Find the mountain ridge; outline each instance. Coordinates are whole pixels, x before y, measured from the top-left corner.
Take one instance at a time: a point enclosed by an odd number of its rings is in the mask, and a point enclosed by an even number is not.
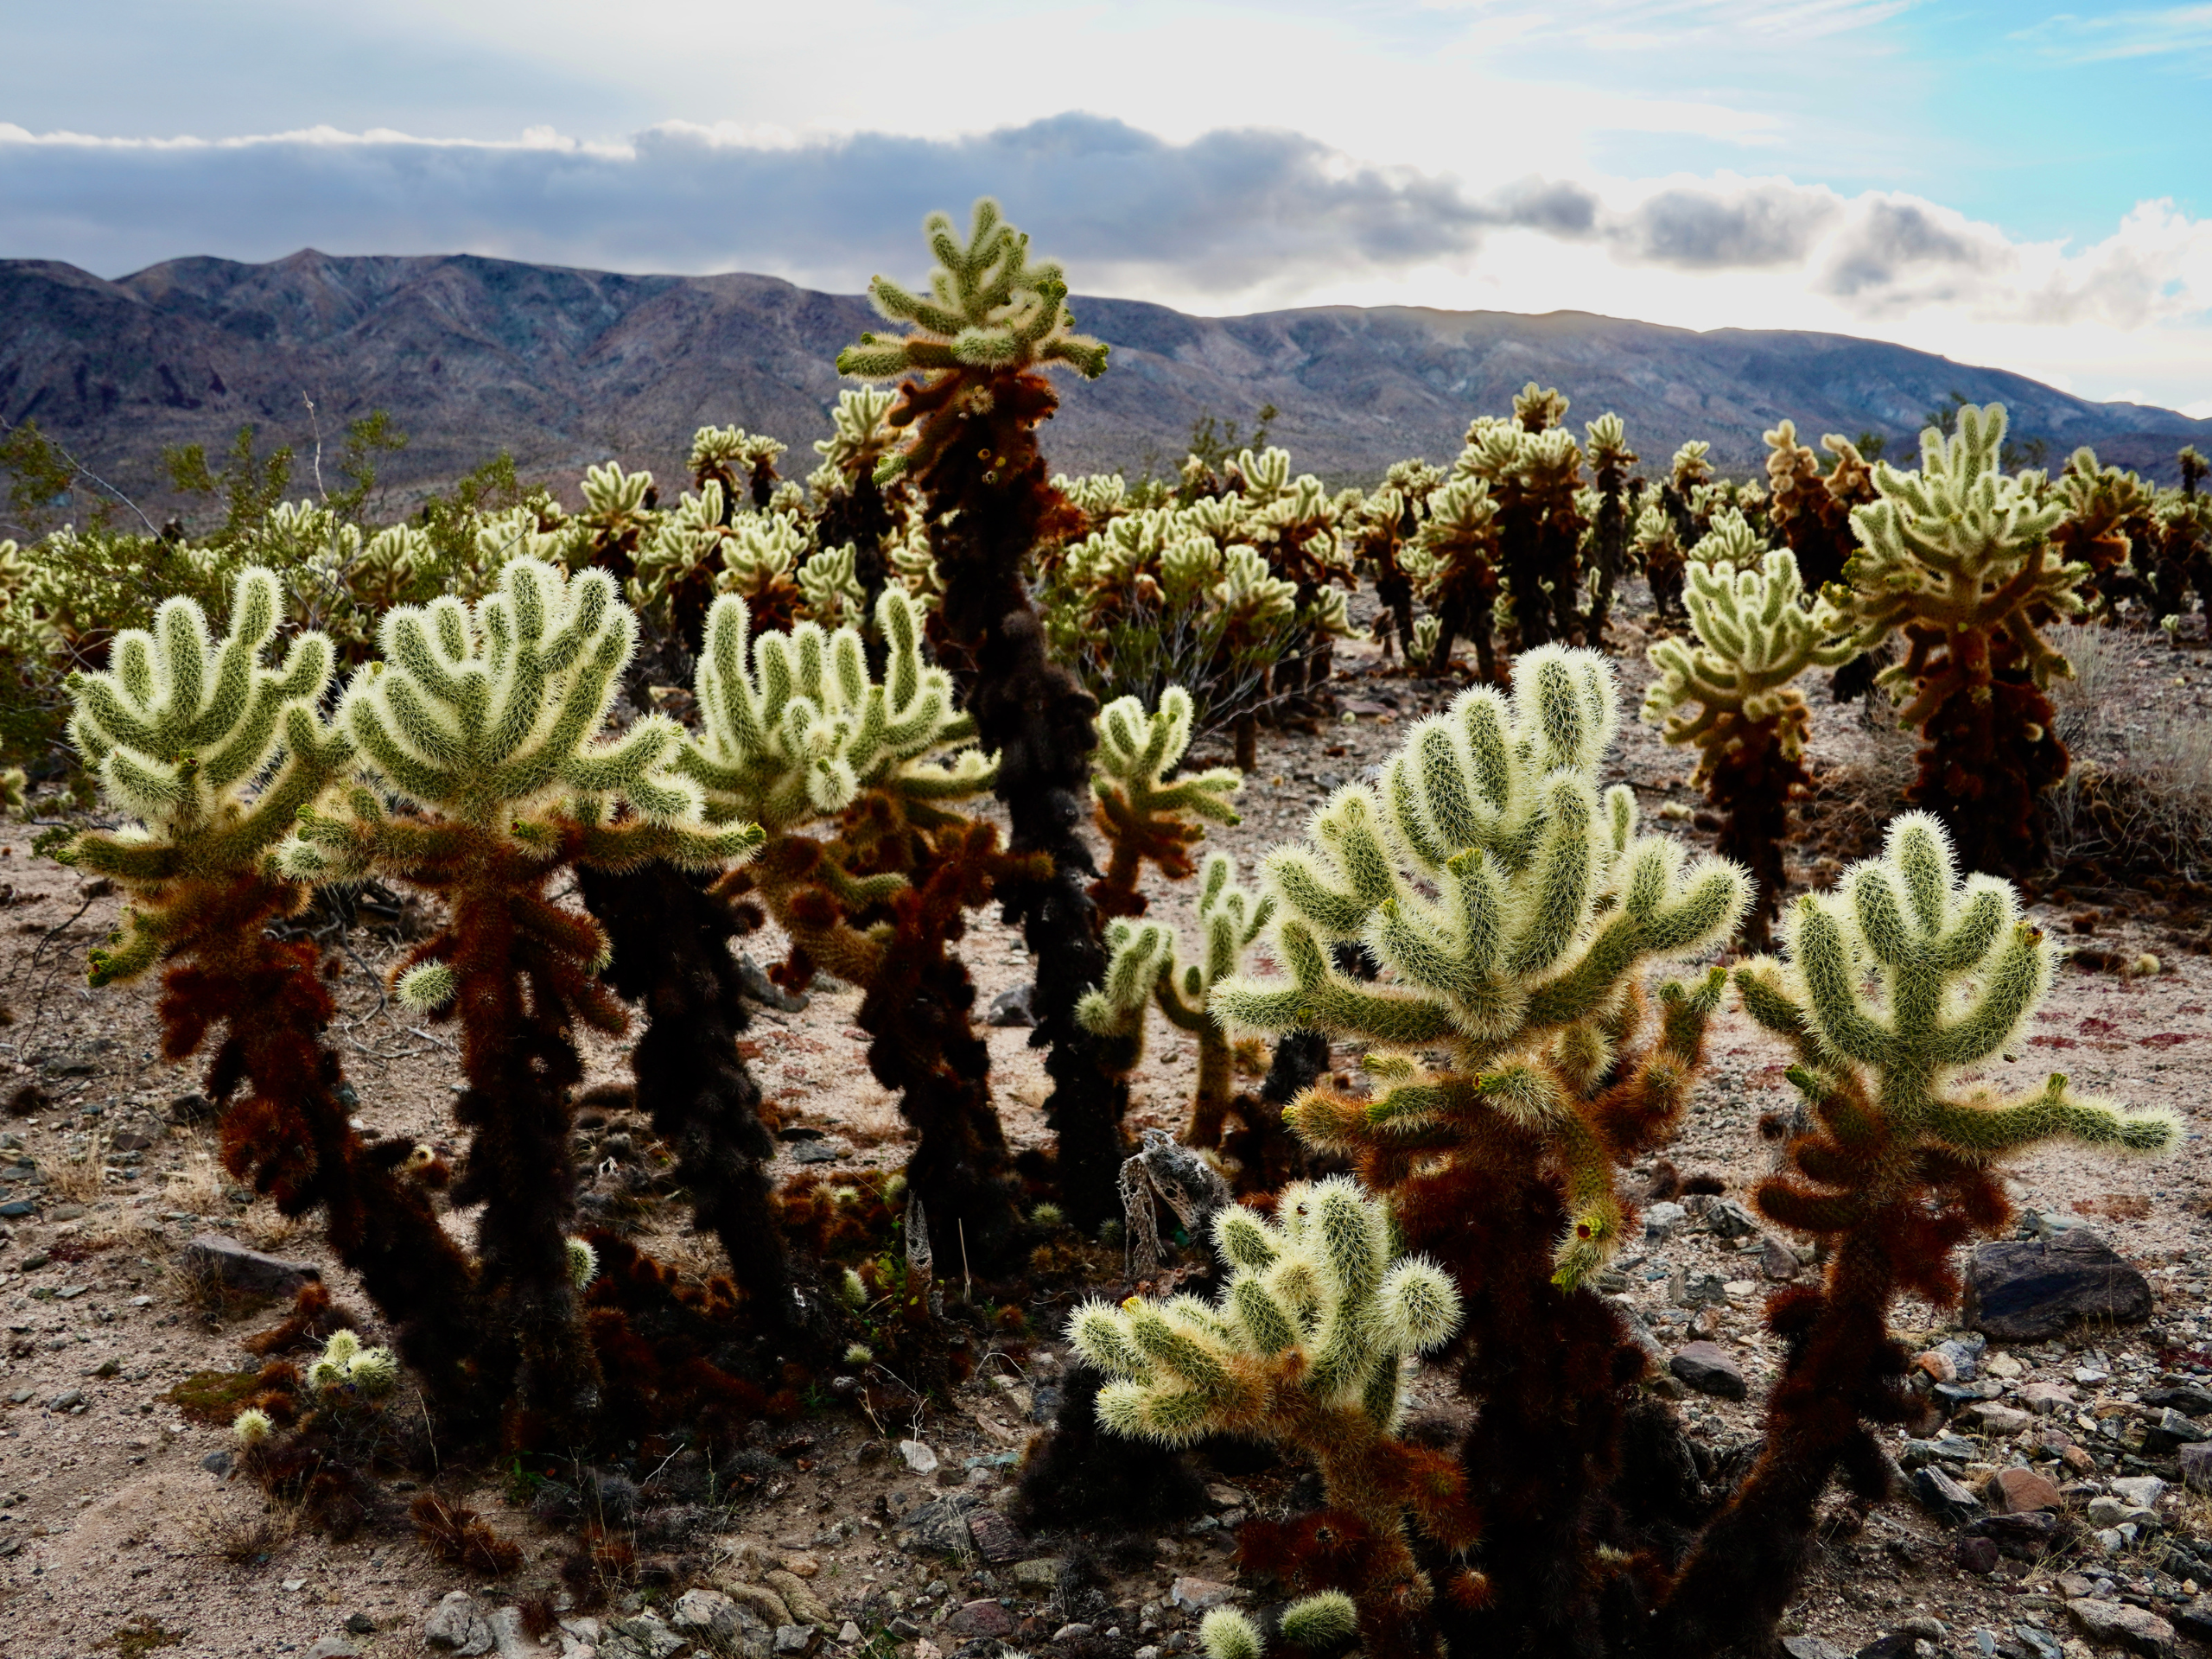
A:
[[[193,256],[110,281],[54,260],[0,261],[0,416],[33,419],[124,487],[159,496],[157,458],[163,445],[197,442],[216,450],[246,421],[307,456],[319,429],[327,448],[349,419],[382,407],[412,442],[382,466],[385,481],[404,492],[435,486],[506,448],[527,477],[566,480],[609,457],[676,479],[696,425],[738,423],[792,444],[784,471],[803,476],[839,387],[834,353],[877,321],[863,297],[823,293],[764,275],[637,276],[467,256],[329,256],[310,249],[261,265]],[[1111,369],[1098,383],[1067,385],[1045,447],[1062,470],[1172,471],[1194,421],[1207,412],[1247,425],[1264,403],[1278,408],[1271,437],[1332,482],[1369,480],[1406,454],[1448,461],[1473,415],[1508,413],[1512,393],[1530,378],[1567,392],[1574,423],[1612,409],[1653,474],[1684,438],[1707,438],[1718,464],[1739,474],[1759,467],[1762,431],[1788,416],[1803,436],[1878,430],[1907,452],[1922,414],[1955,391],[2010,406],[2016,435],[2045,440],[2052,466],[2083,442],[2104,459],[2170,480],[2181,443],[2212,444],[2212,422],[2132,404],[2094,404],[2018,375],[1856,337],[1780,329],[1694,331],[1598,315],[1324,306],[1212,319],[1131,299],[1074,298],[1077,327],[1116,346]]]

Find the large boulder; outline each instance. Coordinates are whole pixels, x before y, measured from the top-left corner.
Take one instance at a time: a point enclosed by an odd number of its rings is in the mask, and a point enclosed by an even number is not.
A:
[[[1966,1323],[1998,1341],[2037,1341],[2050,1338],[2083,1321],[2140,1322],[2152,1311],[2152,1291],[2144,1276],[2091,1231],[2082,1228],[2048,1240],[2005,1241],[1982,1245],[1974,1252],[1966,1277]]]

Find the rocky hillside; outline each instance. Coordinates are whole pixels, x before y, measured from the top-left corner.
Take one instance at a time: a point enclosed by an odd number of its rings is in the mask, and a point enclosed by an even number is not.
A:
[[[111,282],[54,261],[0,261],[0,416],[37,422],[125,486],[150,491],[161,447],[184,442],[223,445],[243,422],[306,451],[313,442],[310,397],[327,439],[370,408],[384,407],[414,442],[385,469],[388,482],[427,486],[507,448],[532,475],[563,477],[608,456],[672,473],[696,424],[735,422],[798,446],[789,471],[806,471],[805,443],[826,431],[835,352],[873,321],[861,297],[815,293],[765,276],[635,276],[463,257],[334,257],[308,250],[267,265],[189,257]],[[1471,416],[1506,410],[1512,393],[1530,378],[1567,391],[1577,420],[1618,410],[1650,467],[1687,437],[1708,438],[1724,466],[1747,470],[1764,455],[1759,433],[1788,415],[1807,433],[1879,431],[1905,439],[1950,391],[2010,405],[2017,434],[2045,439],[2054,461],[2083,442],[2108,460],[2166,474],[2182,442],[2212,443],[2212,423],[2134,404],[2088,403],[2025,378],[1882,343],[1784,330],[1692,332],[1574,312],[1541,315],[1339,306],[1207,319],[1133,301],[1077,301],[1077,321],[1116,346],[1113,371],[1097,385],[1071,390],[1046,442],[1056,464],[1071,469],[1172,467],[1201,413],[1249,423],[1263,403],[1281,410],[1273,431],[1300,462],[1337,481],[1360,481],[1405,454],[1451,455]]]

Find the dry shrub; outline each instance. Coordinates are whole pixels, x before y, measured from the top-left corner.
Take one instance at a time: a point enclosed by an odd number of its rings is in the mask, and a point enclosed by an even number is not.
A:
[[[439,1560],[492,1579],[502,1578],[518,1569],[523,1560],[522,1548],[497,1532],[473,1510],[445,1500],[428,1492],[416,1497],[409,1509],[418,1535]]]
[[[2147,731],[2129,734],[2122,759],[2113,762],[2083,761],[2051,795],[2053,857],[2061,863],[2098,859],[2129,868],[2201,880],[2212,865],[2212,728],[2202,721],[2156,722]]]
[[[2126,652],[2133,648],[2107,627],[2070,623],[2050,628],[2046,637],[2072,664],[2073,677],[2055,682],[2050,693],[2057,712],[2058,735],[2072,749],[2107,726],[2107,715],[2120,692]]]
[[[102,1130],[93,1134],[81,1155],[66,1156],[44,1166],[48,1197],[75,1204],[88,1204],[103,1195],[105,1163],[110,1148],[107,1133]]]
[[[224,1182],[222,1172],[212,1151],[197,1135],[181,1136],[178,1167],[166,1174],[162,1197],[163,1204],[170,1210],[200,1216],[219,1213],[223,1204]]]
[[[272,1499],[248,1510],[225,1508],[203,1513],[189,1524],[194,1552],[243,1568],[262,1566],[290,1547],[301,1530],[302,1518],[299,1504]]]

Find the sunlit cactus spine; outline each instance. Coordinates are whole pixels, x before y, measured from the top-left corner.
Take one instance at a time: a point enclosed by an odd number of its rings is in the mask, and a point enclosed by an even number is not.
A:
[[[1663,500],[1648,498],[1637,516],[1631,545],[1650,588],[1656,613],[1662,619],[1683,616],[1682,591],[1687,559],[1675,518]]]
[[[1804,761],[1811,713],[1795,681],[1809,666],[1835,666],[1854,656],[1857,647],[1840,637],[1844,620],[1825,599],[1806,606],[1794,554],[1783,550],[1768,552],[1757,570],[1695,560],[1689,563],[1688,603],[1696,642],[1660,640],[1647,653],[1659,677],[1647,692],[1641,715],[1672,746],[1694,746],[1700,757],[1694,780],[1725,817],[1716,850],[1747,868],[1757,887],[1743,933],[1748,949],[1764,950],[1783,894],[1789,804],[1808,794],[1811,779]],[[1725,532],[1718,529],[1699,545],[1702,550]]]
[[[1179,686],[1170,686],[1149,715],[1135,696],[1120,698],[1103,709],[1097,723],[1099,742],[1092,779],[1097,823],[1111,849],[1108,868],[1090,893],[1101,912],[1110,917],[1141,915],[1147,906],[1136,887],[1144,864],[1150,862],[1169,880],[1185,880],[1195,871],[1189,849],[1205,835],[1206,823],[1233,825],[1240,822],[1230,798],[1242,785],[1242,773],[1232,768],[1214,768],[1173,779],[1189,745],[1194,711],[1190,694]]]
[[[1218,1147],[1234,1094],[1232,1046],[1227,1031],[1208,1006],[1211,988],[1234,976],[1272,913],[1272,901],[1237,884],[1233,857],[1219,852],[1208,855],[1203,874],[1198,913],[1198,950],[1186,955],[1173,925],[1156,922],[1117,918],[1109,928],[1109,965],[1104,983],[1081,1003],[1078,1014],[1093,1031],[1135,1038],[1128,1059],[1132,1068],[1139,1058],[1147,1003],[1156,1005],[1170,1024],[1197,1039],[1198,1073],[1191,1122],[1183,1138],[1186,1145]]]
[[[1676,1651],[1752,1651],[1766,1642],[1800,1581],[1821,1497],[1839,1474],[1865,1499],[1883,1495],[1889,1463],[1872,1427],[1911,1421],[1916,1402],[1904,1384],[1906,1351],[1888,1334],[1888,1312],[1901,1294],[1947,1307],[1961,1290],[1951,1252],[1967,1237],[1997,1234],[2011,1218],[1997,1163],[2062,1140],[2125,1154],[2157,1155],[2178,1143],[2179,1121],[2167,1109],[2133,1112],[2075,1092],[2063,1075],[2009,1097],[1974,1074],[2003,1055],[2049,989],[2057,952],[2022,916],[2012,886],[1990,875],[1961,875],[1942,824],[1927,813],[1908,813],[1891,823],[1882,855],[1849,868],[1836,891],[1798,899],[1789,917],[1782,962],[1762,958],[1736,970],[1746,1012],[1797,1051],[1790,1077],[1810,1107],[1811,1123],[1787,1146],[1787,1168],[1760,1183],[1755,1201],[1774,1223],[1824,1243],[1829,1265],[1820,1285],[1791,1287],[1769,1301],[1767,1325],[1787,1343],[1783,1375],[1769,1398],[1764,1452],[1724,1513],[1706,1533],[1662,1611]]]
[[[1611,668],[1597,653],[1550,646],[1514,663],[1511,696],[1480,687],[1412,729],[1376,785],[1341,788],[1315,817],[1306,842],[1270,853],[1263,879],[1276,904],[1271,950],[1287,977],[1236,979],[1215,990],[1212,1007],[1234,1027],[1305,1027],[1370,1044],[1370,1093],[1324,1084],[1306,1091],[1285,1117],[1318,1152],[1351,1157],[1370,1186],[1388,1195],[1408,1247],[1431,1252],[1449,1269],[1471,1309],[1461,1388],[1483,1406],[1459,1456],[1489,1534],[1438,1612],[1455,1650],[1505,1638],[1560,1642],[1595,1617],[1621,1564],[1592,1560],[1586,1546],[1592,1516],[1609,1513],[1624,1431],[1618,1387],[1644,1371],[1643,1351],[1590,1281],[1632,1234],[1635,1213],[1616,1173],[1671,1138],[1686,1109],[1724,976],[1662,988],[1654,1023],[1641,986],[1648,968],[1705,952],[1727,939],[1746,901],[1741,870],[1638,830],[1634,798],[1624,785],[1599,791],[1599,770],[1618,718]],[[1339,969],[1332,946],[1357,942],[1383,973],[1372,983]]]
[[[1460,1323],[1460,1300],[1449,1275],[1427,1259],[1398,1252],[1387,1207],[1348,1178],[1287,1187],[1273,1222],[1232,1205],[1215,1218],[1214,1245],[1232,1274],[1215,1303],[1184,1295],[1166,1301],[1091,1302],[1077,1311],[1068,1328],[1077,1351],[1110,1379],[1098,1395],[1099,1421],[1114,1433],[1174,1446],[1226,1432],[1292,1446],[1315,1460],[1332,1508],[1348,1512],[1368,1530],[1372,1554],[1356,1581],[1331,1587],[1350,1592],[1371,1651],[1415,1654],[1436,1649],[1426,1613],[1433,1591],[1414,1560],[1405,1517],[1448,1551],[1472,1541],[1460,1473],[1446,1455],[1419,1449],[1395,1438],[1405,1403],[1402,1361],[1446,1342]]]
[[[627,472],[617,462],[590,466],[580,485],[586,509],[578,520],[590,537],[590,562],[625,582],[634,574],[640,550],[655,535],[658,494],[652,474],[645,471]]]
[[[276,939],[267,927],[305,906],[310,890],[276,868],[277,846],[296,821],[353,761],[353,741],[322,724],[317,708],[331,674],[330,641],[314,632],[294,637],[278,668],[264,661],[278,631],[281,592],[270,572],[250,567],[236,578],[227,632],[219,639],[189,598],[165,600],[150,633],[127,630],[113,641],[109,671],[72,677],[72,736],[111,805],[133,821],[120,830],[86,830],[55,849],[67,863],[115,880],[132,899],[119,946],[92,952],[92,983],[120,983],[163,963],[162,1056],[175,1064],[206,1048],[219,1028],[207,1090],[221,1106],[224,1165],[294,1216],[322,1207],[332,1246],[390,1319],[432,1396],[450,1406],[467,1389],[472,1286],[468,1267],[423,1201],[363,1144],[351,1126],[342,1071],[322,1033],[336,1011],[312,943]]]
[[[1878,500],[1851,513],[1861,550],[1847,569],[1853,642],[1866,651],[1902,632],[1907,650],[1879,678],[1902,703],[1901,723],[1923,733],[1919,775],[1908,797],[1948,823],[1971,867],[2001,871],[2033,863],[2047,839],[2042,796],[2066,773],[2069,760],[2045,688],[2073,670],[2042,631],[2052,620],[2080,613],[2085,566],[2063,562],[2050,537],[2068,516],[2063,499],[2038,500],[2027,483],[2002,471],[2005,409],[1963,407],[1955,437],[1931,428],[1923,435],[1921,470],[1904,473],[1883,461],[1873,471]]]
[[[637,621],[603,570],[575,575],[522,558],[503,567],[497,589],[472,608],[450,597],[388,613],[378,633],[383,656],[353,677],[338,717],[379,788],[356,787],[324,809],[304,813],[284,860],[293,874],[327,880],[385,875],[435,893],[446,903],[448,923],[406,957],[394,979],[402,1004],[435,1019],[460,1018],[465,1087],[455,1113],[474,1138],[452,1192],[456,1204],[481,1203],[478,1249],[491,1313],[484,1367],[493,1377],[515,1377],[508,1433],[520,1444],[582,1433],[596,1401],[596,1362],[583,1333],[566,1255],[575,1198],[569,1092],[582,1077],[576,1028],[618,1033],[626,1023],[618,1003],[594,978],[606,955],[605,937],[593,922],[555,904],[544,891],[553,877],[580,863],[620,871],[658,860],[710,868],[747,855],[760,839],[755,826],[710,827],[700,820],[698,789],[671,769],[682,733],[664,717],[649,716],[613,738],[601,735],[617,678],[634,648]],[[383,794],[414,810],[389,814]]]
[[[1497,505],[1499,569],[1510,600],[1514,623],[1522,649],[1573,641],[1587,632],[1587,620],[1580,610],[1583,579],[1580,545],[1586,525],[1578,508],[1584,452],[1560,423],[1568,405],[1565,396],[1530,383],[1516,397],[1514,419],[1478,418],[1470,427],[1452,476],[1482,480]]]

